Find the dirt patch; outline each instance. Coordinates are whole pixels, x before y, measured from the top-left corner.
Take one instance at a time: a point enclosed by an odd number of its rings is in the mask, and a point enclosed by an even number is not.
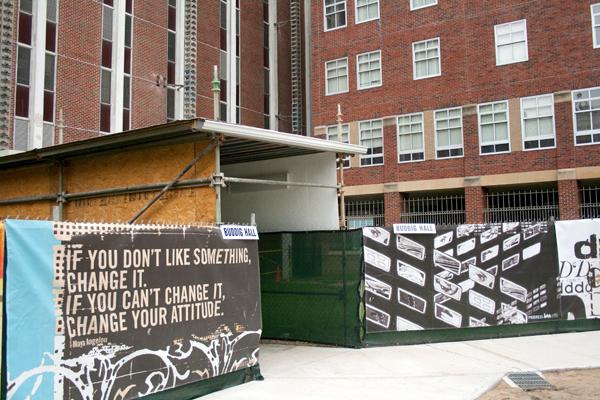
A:
[[[477,400],[586,400],[596,400],[600,398],[600,369],[578,369],[576,370],[567,370],[548,372],[544,372],[543,376],[557,389],[553,390],[539,390],[523,391],[520,389],[511,387],[503,381],[493,388],[478,398]]]

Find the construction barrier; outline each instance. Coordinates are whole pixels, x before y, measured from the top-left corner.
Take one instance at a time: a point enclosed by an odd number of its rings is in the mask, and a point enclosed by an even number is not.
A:
[[[479,225],[439,226],[424,224],[399,224],[388,228],[370,227],[351,231],[278,233],[262,235],[259,243],[263,308],[264,338],[305,341],[355,347],[461,340],[600,329],[600,219],[549,223],[514,223]]]
[[[366,325],[365,344],[392,344],[436,340],[451,340],[600,328],[600,289],[600,275],[596,232],[600,232],[600,220],[558,222],[554,224],[539,223],[529,224],[514,223],[444,227],[422,224],[399,224],[391,228],[364,228],[365,299]],[[437,336],[435,330],[441,331]]]
[[[350,231],[303,232],[262,234],[259,243],[259,248],[261,271],[261,297],[263,308],[263,337],[271,339],[292,340],[339,345],[349,347],[360,347],[362,323],[358,317],[362,302],[359,290],[362,278],[361,256],[362,252],[362,236],[360,230]]]
[[[256,228],[250,227],[187,227],[144,225],[129,225],[7,220],[4,225],[6,246],[5,293],[5,360],[2,399],[132,399],[147,396],[151,398],[190,398],[249,380],[261,379],[258,361],[259,342],[261,334],[261,312]]]

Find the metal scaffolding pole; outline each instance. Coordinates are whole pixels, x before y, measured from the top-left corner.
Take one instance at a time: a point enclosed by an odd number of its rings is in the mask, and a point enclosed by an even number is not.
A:
[[[170,182],[151,200],[130,219],[129,223],[132,224],[147,210],[154,204],[170,189],[201,159],[203,158],[213,150],[213,149],[218,148],[218,141],[213,141],[208,145],[192,160],[184,167],[174,179]]]
[[[290,186],[309,187],[320,188],[337,189],[340,187],[337,185],[331,185],[315,183],[301,182],[283,181],[269,180],[257,179],[243,178],[227,177],[223,177],[223,181],[227,183],[236,183],[259,184],[263,185],[284,186]]]

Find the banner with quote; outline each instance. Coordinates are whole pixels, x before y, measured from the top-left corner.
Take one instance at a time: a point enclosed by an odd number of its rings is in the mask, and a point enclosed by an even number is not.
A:
[[[261,332],[261,315],[257,239],[253,233],[242,231],[244,238],[227,237],[222,229],[206,227],[171,227],[167,226],[70,223],[7,220],[6,225],[7,254],[6,281],[7,399],[132,399],[258,365],[258,349]]]

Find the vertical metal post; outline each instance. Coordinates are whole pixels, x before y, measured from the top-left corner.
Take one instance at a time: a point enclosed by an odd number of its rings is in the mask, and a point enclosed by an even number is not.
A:
[[[64,140],[64,126],[63,109],[61,108],[59,109],[58,122],[58,144],[63,144]]]
[[[221,177],[220,160],[220,151],[221,141],[217,139],[217,143],[215,149],[215,177],[220,180],[214,185],[216,196],[216,224],[219,225],[222,223],[221,196],[221,189],[222,181]]]
[[[343,294],[343,315],[344,337],[344,344],[348,346],[347,331],[347,302],[348,298],[347,293],[346,265],[346,263],[346,231],[342,235],[342,278],[343,290],[342,288]]]
[[[219,74],[217,65],[214,65],[212,86],[213,85],[212,92],[213,90],[213,117],[215,121],[220,120],[220,85]]]
[[[64,217],[64,204],[65,200],[64,196],[65,192],[64,183],[64,161],[59,161],[58,179],[58,183],[57,210],[57,214],[55,219],[58,221],[63,221]]]
[[[215,173],[213,179],[214,186],[216,197],[215,212],[216,224],[218,225],[222,223],[221,203],[221,188],[222,182],[220,164],[220,152],[221,140],[216,138],[215,157]],[[214,119],[215,121],[220,120],[220,82],[218,72],[218,68],[215,64],[213,74],[214,74],[212,83],[213,85],[213,107]],[[217,183],[215,180],[215,176],[218,181]]]
[[[345,206],[344,183],[344,155],[338,152],[337,156],[338,160],[339,174],[339,186],[340,214],[340,229],[347,229],[346,218]],[[337,109],[337,134],[338,140],[341,144],[343,142],[342,125],[342,117],[341,106],[342,105],[338,104]]]

